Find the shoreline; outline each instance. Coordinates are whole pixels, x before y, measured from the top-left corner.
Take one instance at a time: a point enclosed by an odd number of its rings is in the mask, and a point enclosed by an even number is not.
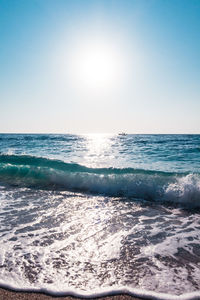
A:
[[[0,291],[0,300],[52,300],[56,299],[65,300],[76,300],[87,299],[83,297],[81,297],[81,298],[69,295],[70,296],[54,296],[43,293],[37,292],[17,291],[12,290],[7,288],[2,288],[1,286]],[[142,298],[132,296],[125,294],[120,294],[118,295],[113,295],[105,296],[94,298],[89,298],[92,299],[113,300],[142,300]]]

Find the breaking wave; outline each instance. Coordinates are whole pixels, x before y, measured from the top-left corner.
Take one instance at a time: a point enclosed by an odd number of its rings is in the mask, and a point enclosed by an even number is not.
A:
[[[142,199],[152,201],[164,201],[178,203],[191,206],[200,207],[200,173],[174,173],[128,168],[91,168],[77,164],[64,162],[59,160],[55,160],[39,157],[24,155],[0,155],[0,182],[3,184],[9,184],[22,187],[50,189],[62,189],[72,191],[78,191],[88,193],[101,194],[114,197],[130,197],[138,199]]]

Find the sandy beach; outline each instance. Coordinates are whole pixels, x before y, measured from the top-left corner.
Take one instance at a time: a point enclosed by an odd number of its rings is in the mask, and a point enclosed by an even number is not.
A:
[[[83,298],[77,298],[69,296],[60,297],[56,297],[40,293],[36,293],[22,292],[13,291],[6,289],[0,288],[0,300],[48,300],[55,299],[66,300],[85,299]],[[141,300],[141,298],[138,298],[127,295],[114,295],[116,296],[112,296],[97,298],[93,298],[93,299],[112,300]]]

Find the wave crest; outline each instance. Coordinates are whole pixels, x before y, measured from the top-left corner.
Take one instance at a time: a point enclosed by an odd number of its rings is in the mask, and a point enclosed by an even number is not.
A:
[[[114,168],[89,168],[78,164],[68,163],[61,161],[38,157],[22,155],[23,156],[13,155],[0,155],[0,182],[17,186],[53,189],[63,189],[71,191],[77,191],[89,193],[100,194],[116,197],[129,197],[153,201],[165,201],[179,203],[191,206],[200,207],[200,174],[186,174],[168,173],[156,171],[144,170],[129,168],[120,169]]]

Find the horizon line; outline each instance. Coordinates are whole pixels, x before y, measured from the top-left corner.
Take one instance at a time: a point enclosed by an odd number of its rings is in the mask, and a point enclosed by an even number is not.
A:
[[[121,131],[122,132],[115,132],[117,133],[111,132],[90,132],[84,133],[66,132],[67,133],[61,132],[0,132],[0,135],[5,134],[11,134],[15,135],[19,134],[24,135],[61,135],[99,135],[97,134],[106,135],[119,135],[123,133],[123,134],[128,135],[200,135],[200,131],[199,133],[133,133]]]

